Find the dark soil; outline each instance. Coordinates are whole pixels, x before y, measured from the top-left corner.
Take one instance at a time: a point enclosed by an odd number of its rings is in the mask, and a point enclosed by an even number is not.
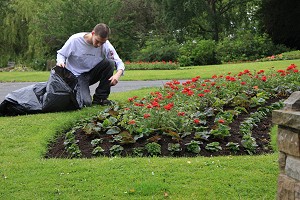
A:
[[[209,138],[209,141],[205,141],[200,145],[201,149],[199,154],[188,152],[185,144],[194,139],[194,133],[179,140],[174,139],[170,136],[160,134],[157,136],[154,134],[146,138],[144,137],[136,141],[136,143],[130,144],[120,144],[124,149],[121,156],[132,156],[132,149],[136,147],[144,147],[148,142],[154,141],[161,145],[161,156],[186,157],[191,157],[199,155],[208,157],[212,156],[231,155],[245,155],[249,153],[244,148],[241,143],[242,136],[239,132],[239,127],[242,121],[250,115],[245,113],[239,115],[230,125],[231,131],[230,129],[231,136],[221,139],[213,138]],[[76,140],[79,140],[78,145],[84,159],[94,157],[92,154],[93,148],[91,144],[91,141],[96,138],[103,138],[104,142],[100,145],[105,151],[103,155],[106,156],[111,156],[109,150],[115,143],[110,142],[113,136],[102,133],[95,135],[88,135],[83,132],[80,128],[75,134]],[[263,154],[272,153],[273,151],[270,145],[270,129],[272,126],[272,118],[271,113],[267,118],[263,120],[252,129],[252,135],[256,140],[257,145],[258,145],[254,154]],[[64,141],[65,134],[61,134],[54,143],[49,144],[49,149],[45,156],[47,158],[71,158],[70,154],[65,150]],[[168,149],[168,143],[180,143],[182,151],[178,152],[173,155],[171,155]],[[210,142],[219,142],[222,149],[216,152],[209,151],[204,148]],[[234,142],[239,144],[240,150],[236,153],[229,150],[225,145],[229,142]],[[267,105],[279,101],[279,99],[272,99],[268,101]],[[148,156],[146,149],[142,152],[144,156]],[[213,124],[212,120],[207,119],[208,124]],[[250,109],[249,113],[257,111],[255,109]]]

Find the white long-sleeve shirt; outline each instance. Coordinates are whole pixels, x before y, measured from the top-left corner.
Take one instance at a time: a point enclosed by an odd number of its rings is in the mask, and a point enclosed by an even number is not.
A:
[[[85,41],[84,36],[89,33],[83,32],[79,33],[73,35],[69,38],[61,49],[57,51],[57,64],[61,63],[65,63],[66,68],[72,72],[76,77],[83,73],[90,71],[94,67],[106,57],[106,58],[114,60],[116,64],[117,70],[126,70],[123,61],[119,57],[115,49],[109,41],[107,40],[104,44],[97,48],[90,44]]]

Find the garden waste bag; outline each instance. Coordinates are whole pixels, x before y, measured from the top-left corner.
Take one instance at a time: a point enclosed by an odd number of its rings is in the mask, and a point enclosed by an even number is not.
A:
[[[77,80],[76,76],[72,74],[68,69],[55,66],[51,71],[49,79],[47,82],[42,82],[31,85],[14,91],[6,95],[5,99],[0,105],[0,116],[29,114],[51,112],[74,110],[79,108],[78,103],[76,99],[76,92]]]

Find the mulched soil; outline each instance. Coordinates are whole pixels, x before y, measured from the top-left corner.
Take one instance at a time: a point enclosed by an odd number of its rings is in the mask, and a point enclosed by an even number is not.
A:
[[[246,118],[250,115],[245,113],[239,115],[230,125],[231,131],[230,129],[231,136],[227,137],[223,139],[214,139],[210,138],[209,141],[203,141],[203,144],[200,145],[201,149],[199,154],[192,153],[187,151],[185,144],[191,141],[194,137],[193,133],[179,141],[173,139],[169,136],[164,135],[160,136],[158,142],[161,146],[161,156],[186,157],[192,157],[200,155],[206,157],[226,155],[244,155],[248,154],[246,150],[243,147],[241,143],[242,136],[239,132],[239,127],[241,123]],[[256,140],[257,146],[255,154],[265,154],[272,153],[273,151],[270,145],[270,129],[272,125],[272,118],[271,113],[267,118],[263,120],[252,129],[252,135]],[[91,141],[96,138],[102,138],[105,140],[100,146],[105,150],[104,155],[106,156],[110,156],[109,149],[113,144],[118,144],[109,142],[112,138],[112,136],[104,134],[92,135],[87,135],[80,129],[75,133],[76,140],[80,140],[79,141],[78,145],[81,151],[83,158],[90,158],[94,157],[92,154],[93,148],[91,144]],[[67,151],[65,150],[64,141],[65,134],[59,134],[62,135],[58,137],[55,142],[49,144],[49,148],[47,154],[46,152],[45,158],[69,158],[71,157]],[[137,140],[137,142],[133,144],[127,144],[121,145],[124,149],[121,156],[127,156],[132,154],[132,149],[136,147],[144,147],[149,141],[157,139],[154,134],[145,139],[145,137]],[[168,143],[180,143],[181,145],[182,151],[178,152],[173,155],[172,156],[168,150]],[[222,149],[216,152],[209,151],[205,149],[205,145],[212,142],[219,142]],[[229,142],[235,142],[239,144],[240,151],[236,153],[231,152],[225,145]],[[279,101],[279,99],[272,99],[268,101],[267,105]],[[257,111],[253,109],[248,111],[249,113]],[[208,119],[208,124],[213,124],[213,122]],[[149,156],[145,150],[144,152],[144,156]]]

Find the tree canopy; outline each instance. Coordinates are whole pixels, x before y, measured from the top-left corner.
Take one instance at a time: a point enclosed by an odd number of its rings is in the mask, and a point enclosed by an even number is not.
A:
[[[174,60],[174,56],[179,56],[179,47],[189,41],[198,40],[212,40],[219,44],[225,39],[238,37],[242,31],[254,34],[263,35],[267,33],[276,44],[284,44],[293,48],[300,49],[299,38],[299,0],[293,0],[286,1],[274,0],[183,0],[101,0],[53,0],[49,1],[29,0],[0,0],[0,54],[0,67],[4,67],[9,60],[32,63],[39,65],[56,57],[56,52],[73,33],[91,31],[95,24],[102,22],[108,24],[112,30],[112,34],[110,40],[116,48],[121,57],[125,60],[133,60],[140,57],[146,50],[165,48],[165,50],[159,50],[160,54],[168,54],[168,56],[151,56],[156,59],[163,58],[169,58]],[[149,45],[154,46],[149,49]],[[174,49],[167,48],[168,46]]]

